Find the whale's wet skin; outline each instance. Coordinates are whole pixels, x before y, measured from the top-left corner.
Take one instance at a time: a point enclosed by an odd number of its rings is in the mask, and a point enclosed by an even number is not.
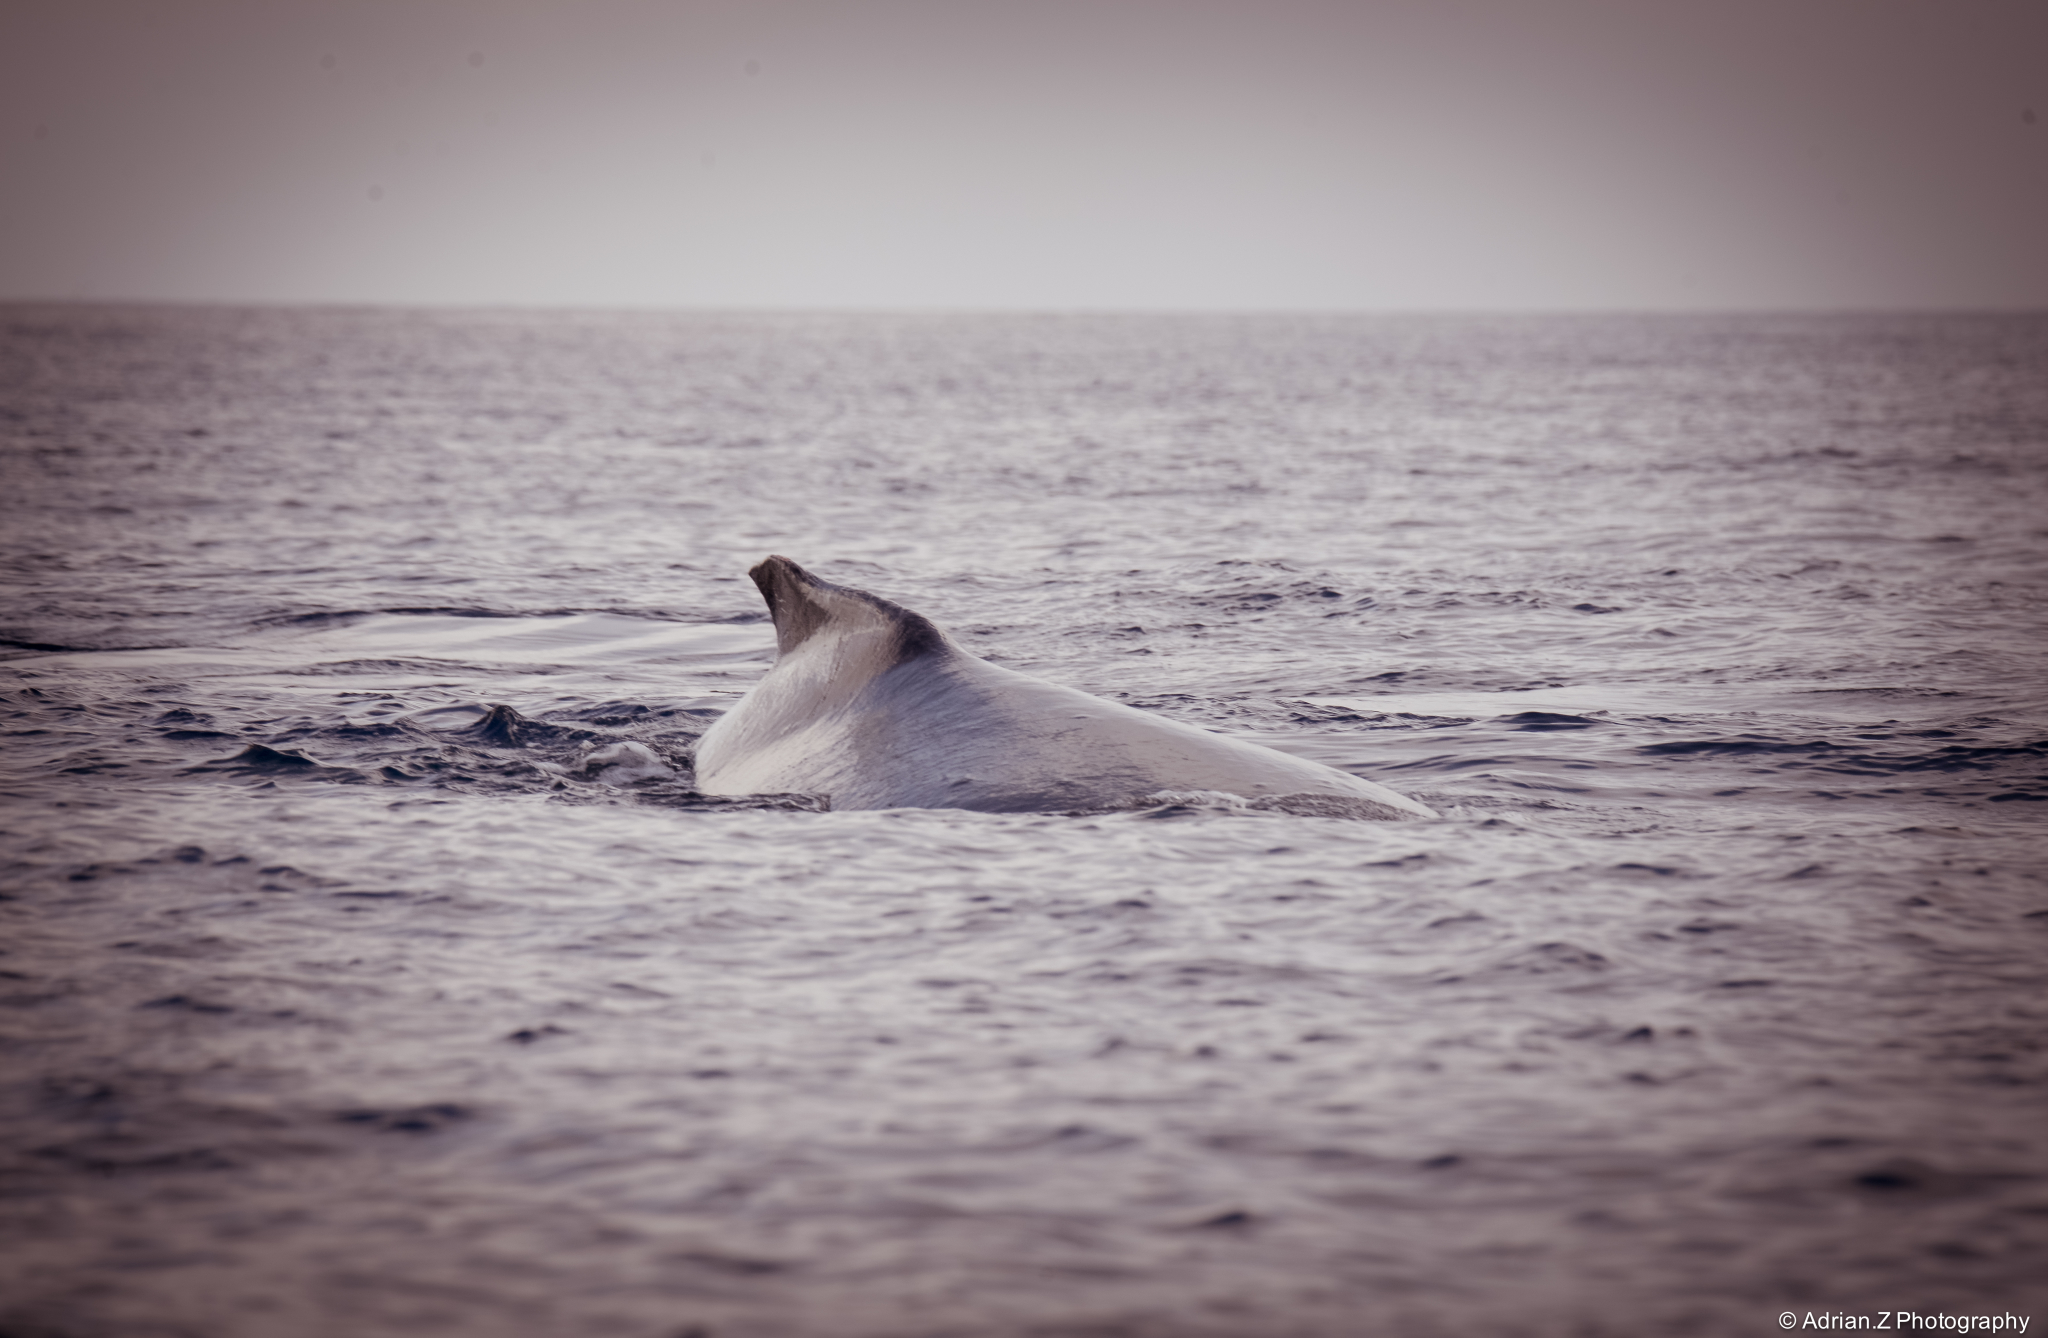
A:
[[[2047,693],[2042,654],[2048,323],[2038,318],[1411,319],[565,316],[14,308],[4,314],[4,850],[0,958],[0,1333],[86,1335],[1270,1335],[1773,1332],[1780,1312],[2048,1313]],[[973,661],[1386,788],[1441,819],[1365,822],[1275,810],[1222,786],[1090,812],[859,806],[720,780],[714,733],[778,660],[777,634],[745,569],[773,551],[925,616]]]
[[[1393,819],[1436,817],[1428,808],[1380,786],[1326,766],[1244,743],[1007,670],[966,652],[926,618],[871,595],[820,581],[786,558],[772,556],[751,570],[775,620],[779,657],[767,677],[705,732],[693,758],[698,787],[709,795],[815,794],[842,810],[926,807],[1002,812],[1071,812],[1147,806],[1188,798],[1246,800],[1259,807],[1311,815]]]

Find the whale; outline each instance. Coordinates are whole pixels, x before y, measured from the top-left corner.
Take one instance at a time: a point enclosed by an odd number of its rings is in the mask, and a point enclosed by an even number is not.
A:
[[[798,793],[826,797],[832,811],[919,808],[995,812],[1100,812],[1208,795],[1254,807],[1317,815],[1377,819],[1435,818],[1429,807],[1385,787],[1328,766],[1212,732],[998,666],[966,651],[928,618],[873,594],[822,580],[784,556],[769,556],[748,572],[770,610],[776,637],[776,658],[768,673],[702,735],[693,757],[698,792],[718,796]]]

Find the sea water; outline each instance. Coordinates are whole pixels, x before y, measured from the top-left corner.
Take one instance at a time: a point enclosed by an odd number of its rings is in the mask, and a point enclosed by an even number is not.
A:
[[[1279,1338],[1373,1334],[1764,1334],[1786,1313],[2048,1314],[2048,642],[2048,318],[2025,316],[1454,317],[547,313],[13,306],[0,310],[5,754],[0,754],[0,1332],[37,1338],[599,1334],[652,1338]],[[1429,803],[1443,820],[1394,824],[1292,816],[1197,797],[1109,813],[831,812],[827,797],[707,800],[690,787],[692,741],[769,666],[774,634],[745,568],[772,552],[921,612],[1003,666],[1346,769]]]

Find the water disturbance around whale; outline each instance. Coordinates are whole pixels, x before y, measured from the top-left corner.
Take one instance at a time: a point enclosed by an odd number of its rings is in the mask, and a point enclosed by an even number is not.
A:
[[[820,580],[786,557],[772,556],[750,569],[776,623],[777,660],[768,674],[702,737],[695,759],[698,787],[707,794],[813,793],[827,795],[835,809],[948,808],[998,812],[1102,810],[1191,791],[1240,796],[1258,806],[1308,814],[1384,819],[1434,818],[1433,810],[1392,790],[1327,766],[1197,728],[1000,667],[965,651],[927,618],[874,595]]]

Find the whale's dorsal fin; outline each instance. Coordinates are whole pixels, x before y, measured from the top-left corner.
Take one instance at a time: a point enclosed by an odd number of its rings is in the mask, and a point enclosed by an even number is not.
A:
[[[767,603],[777,633],[778,655],[788,655],[823,630],[836,624],[843,630],[893,630],[895,637],[895,659],[899,661],[951,648],[943,632],[927,618],[875,595],[822,581],[785,556],[771,555],[748,571]]]

